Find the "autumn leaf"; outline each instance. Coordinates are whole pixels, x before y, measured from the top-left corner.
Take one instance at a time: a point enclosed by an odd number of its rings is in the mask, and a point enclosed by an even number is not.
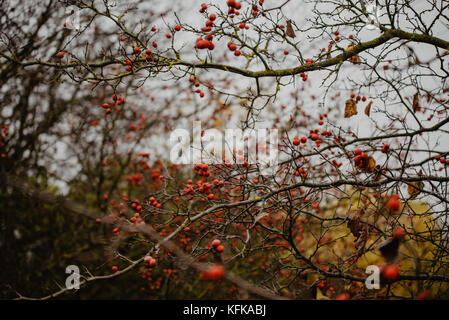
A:
[[[330,58],[330,54],[333,46],[335,42],[334,41],[330,41],[328,46],[327,53],[327,58]]]
[[[330,298],[323,294],[320,289],[317,288],[317,292],[316,297],[317,300],[330,300]]]
[[[363,209],[359,209],[355,214],[353,218],[348,221],[347,225],[353,235],[357,238],[359,237],[361,232],[363,229],[363,224],[360,220],[361,218],[364,214],[365,213]]]
[[[376,166],[376,163],[373,157],[370,156],[366,161],[366,164],[363,169],[367,172],[373,172]]]
[[[364,112],[369,118],[370,114],[370,110],[372,105],[372,101],[370,101],[365,108]]]
[[[355,247],[357,251],[357,256],[360,256],[364,249],[368,238],[368,226],[365,222],[361,221],[361,219],[365,213],[364,209],[359,209],[351,220],[348,221],[347,225],[351,232],[356,238],[355,243]]]
[[[411,182],[408,186],[408,192],[410,196],[410,199],[414,199],[418,196],[421,191],[420,190],[424,188],[424,184],[422,181],[418,181],[416,182]]]
[[[356,103],[353,99],[350,99],[346,100],[346,102],[344,116],[346,118],[348,118],[352,116],[357,114],[357,110]]]
[[[292,38],[295,38],[296,36],[291,23],[291,20],[288,20],[287,23],[286,35]]]
[[[349,60],[351,62],[355,64],[357,64],[361,62],[361,60],[358,54],[355,55],[350,57]],[[352,50],[354,47],[354,45],[353,44],[349,44],[347,48],[348,51]]]
[[[415,93],[414,98],[413,96],[413,101],[412,108],[415,113],[418,110],[419,106],[419,98],[418,93]]]
[[[365,224],[365,229],[356,240],[355,243],[355,248],[357,252],[358,257],[359,256],[362,254],[365,247],[366,243],[368,239],[367,226],[369,225]]]

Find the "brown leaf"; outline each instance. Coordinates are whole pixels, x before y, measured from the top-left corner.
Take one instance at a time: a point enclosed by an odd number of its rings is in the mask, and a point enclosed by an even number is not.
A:
[[[421,191],[420,190],[424,188],[424,184],[422,181],[419,181],[415,182],[411,182],[409,186],[408,184],[408,192],[410,196],[410,199],[414,199],[418,196]]]
[[[365,108],[364,112],[369,118],[370,114],[370,110],[372,105],[372,101],[371,100]]]
[[[355,55],[350,57],[349,60],[351,62],[355,64],[357,64],[361,62],[361,60],[358,54]],[[349,44],[347,48],[348,51],[353,49],[354,47],[354,45],[353,44]]]
[[[363,225],[364,223],[360,221],[361,218],[364,214],[365,213],[363,209],[359,209],[355,214],[353,218],[348,221],[347,225],[353,235],[357,238],[359,237],[361,232],[363,229]]]
[[[413,101],[412,108],[415,113],[418,110],[419,106],[419,97],[418,93],[415,93],[414,98],[413,96]]]
[[[351,232],[356,238],[355,242],[355,246],[357,253],[357,257],[361,255],[365,247],[368,237],[368,224],[361,220],[361,219],[365,213],[364,209],[359,209],[355,214],[353,218],[348,221],[347,225]]]
[[[326,56],[327,54],[327,58],[330,58],[330,54],[333,46],[335,42],[331,40],[329,43],[327,52]]]
[[[295,38],[296,36],[291,23],[291,20],[288,20],[287,23],[286,35],[292,38]]]
[[[346,100],[344,115],[345,118],[348,118],[352,116],[357,114],[357,110],[356,103],[353,99],[350,99]]]
[[[368,238],[367,233],[367,226],[365,223],[365,230],[362,231],[360,235],[356,240],[355,242],[355,246],[358,255],[361,255],[364,249]]]
[[[366,161],[366,165],[364,166],[364,170],[367,172],[373,172],[376,166],[376,163],[373,157],[370,156]]]
[[[349,58],[349,61],[353,63],[354,64],[359,64],[361,61],[360,56],[359,58],[358,54],[355,55]]]

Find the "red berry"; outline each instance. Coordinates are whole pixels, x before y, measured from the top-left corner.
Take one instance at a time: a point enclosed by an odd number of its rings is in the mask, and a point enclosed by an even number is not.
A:
[[[293,140],[293,144],[295,145],[299,145],[300,143],[300,141],[298,137],[296,135]]]
[[[58,52],[56,56],[58,57],[56,58],[60,58],[60,59],[64,57],[64,53],[62,52]]]
[[[382,273],[383,277],[388,280],[396,280],[399,275],[399,269],[396,265],[390,264],[389,264],[383,268]]]
[[[432,296],[430,292],[426,290],[421,292],[420,292],[417,297],[417,300],[428,300],[432,299]]]
[[[181,26],[179,24],[175,26],[174,29],[176,31],[180,31],[181,30]]]
[[[391,196],[386,205],[387,209],[391,211],[395,212],[399,210],[401,205],[399,197],[399,195],[395,194]]]
[[[216,239],[212,241],[212,246],[216,247],[220,245],[221,245],[221,241],[218,239]]]
[[[400,238],[398,239],[404,238],[406,233],[404,229],[401,227],[396,227],[393,232],[393,234],[395,238]]]
[[[340,294],[339,296],[337,296],[335,300],[349,300],[349,296],[345,293]]]
[[[215,280],[221,279],[224,276],[225,270],[223,266],[218,264],[216,264],[209,266],[207,269],[201,272],[200,276],[202,279]]]

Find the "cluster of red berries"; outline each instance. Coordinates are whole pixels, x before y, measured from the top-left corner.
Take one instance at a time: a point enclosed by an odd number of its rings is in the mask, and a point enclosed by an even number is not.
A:
[[[369,158],[368,154],[363,152],[361,149],[356,149],[354,152],[356,156],[354,158],[354,162],[357,167],[362,168],[366,167],[367,165],[366,161],[367,162]]]
[[[338,162],[334,159],[333,158],[332,163],[338,168],[342,166],[342,162]]]
[[[198,180],[196,183],[196,187],[191,184],[193,183],[191,179],[187,180],[187,185],[183,190],[184,193],[187,194],[187,199],[189,200],[193,199],[195,191],[195,190],[200,193],[207,194],[207,199],[211,200],[216,198],[214,194],[212,193],[211,188],[217,188],[223,185],[224,183],[223,181],[213,180],[213,185],[208,182],[203,182],[202,180]],[[206,198],[201,198],[201,201],[205,202]]]
[[[200,13],[204,13],[205,11],[206,9],[207,11],[208,6],[204,3],[201,4],[201,9],[199,11]]]
[[[201,37],[196,40],[196,45],[194,46],[198,49],[207,49],[212,50],[216,47],[215,46],[212,41],[213,37],[213,35],[211,34],[206,34],[204,38],[204,39]]]
[[[436,155],[435,158],[435,160],[439,161],[442,164],[449,165],[449,159],[446,159],[440,155]]]
[[[161,209],[161,204],[158,202],[157,201],[154,197],[150,197],[148,201],[149,205],[153,206],[159,209],[160,207]]]
[[[351,99],[355,99],[357,103],[358,102],[360,101],[360,100],[364,102],[368,99],[364,96],[357,95],[357,96],[353,93],[351,93],[350,96]]]
[[[306,178],[307,174],[307,170],[302,168],[301,168],[297,170],[296,169],[294,173],[296,177],[297,175],[298,177],[301,176],[304,178]]]
[[[310,136],[309,134],[310,139],[314,141],[317,147],[321,147],[320,146],[322,142],[322,141],[319,136],[319,129],[314,129],[310,130]],[[331,136],[333,134],[329,131],[323,131],[323,135],[328,135],[330,133]]]
[[[122,104],[126,101],[121,97],[120,97],[115,94],[113,94],[112,99],[114,101],[110,102],[105,102],[100,106],[106,110],[106,114],[110,114],[112,111],[111,107],[117,110],[117,106]]]
[[[154,267],[157,263],[156,259],[152,258],[154,257],[149,256],[145,256],[144,261],[145,264],[150,267]]]
[[[224,252],[225,249],[223,245],[222,245],[220,240],[216,239],[212,241],[212,245],[214,249],[220,253]]]
[[[256,4],[253,4],[252,7],[252,14],[253,16],[257,16],[259,13],[259,9]],[[264,2],[264,0],[259,0],[259,5],[262,6]]]
[[[136,211],[141,212],[143,211],[143,207],[140,205],[138,200],[136,200],[132,202],[131,207],[136,210]]]
[[[3,141],[5,137],[9,134],[8,130],[8,126],[4,125],[1,126],[2,132],[2,134],[0,134],[0,147],[4,147],[5,145],[5,143]],[[6,158],[6,154],[4,153],[2,153],[1,156],[2,159],[4,159]]]
[[[388,144],[384,144],[381,149],[381,152],[385,153],[389,153],[388,152],[390,148],[390,145]]]
[[[227,45],[229,50],[234,52],[235,57],[236,56],[240,56],[242,51],[238,50],[237,49],[236,43],[235,45],[231,40]]]
[[[300,143],[304,143],[303,144],[307,142],[307,138],[305,137],[301,137],[301,139],[298,138],[298,136],[295,136],[293,140],[293,145],[297,145],[296,146],[300,144]]]
[[[199,81],[195,81],[195,78],[194,77],[190,77],[189,80],[189,82],[193,84],[195,87],[199,87],[200,86],[200,82]],[[204,97],[205,93],[200,89],[199,88],[195,90],[195,93],[199,94],[199,95],[201,98]]]
[[[136,173],[128,176],[126,176],[126,180],[130,181],[134,186],[140,186],[142,181],[143,176],[144,175],[140,173]]]
[[[125,102],[124,98],[123,98],[119,96],[116,95],[118,94],[113,94],[112,96],[112,100],[118,104],[116,105],[120,105],[124,103]]]
[[[318,123],[319,125],[323,125],[324,123],[324,118],[327,118],[327,113],[323,114],[320,114],[319,118],[320,118],[319,122]]]
[[[199,171],[196,173],[200,176],[203,176],[208,177],[210,175],[209,166],[206,164],[195,164],[194,169],[195,171]]]
[[[339,31],[335,31],[334,34],[336,37],[335,36],[335,41],[339,41],[340,39],[339,35]]]
[[[235,13],[235,10],[240,10],[241,8],[241,3],[234,0],[228,0],[227,3],[227,4],[229,8],[228,13],[231,14]]]
[[[211,200],[215,197],[213,193],[212,194],[210,188],[211,188],[210,184],[206,182],[207,183],[202,183],[202,181],[199,181],[200,184],[199,185],[198,191],[201,193],[202,193],[206,194],[208,199]],[[204,197],[202,200],[205,201]]]
[[[300,75],[303,81],[306,81],[308,78],[307,74],[303,72],[301,72]]]

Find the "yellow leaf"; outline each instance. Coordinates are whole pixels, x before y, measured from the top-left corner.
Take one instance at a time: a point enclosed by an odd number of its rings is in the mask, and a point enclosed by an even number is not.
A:
[[[330,298],[323,294],[319,288],[317,288],[316,295],[316,299],[319,300],[330,300]]]

